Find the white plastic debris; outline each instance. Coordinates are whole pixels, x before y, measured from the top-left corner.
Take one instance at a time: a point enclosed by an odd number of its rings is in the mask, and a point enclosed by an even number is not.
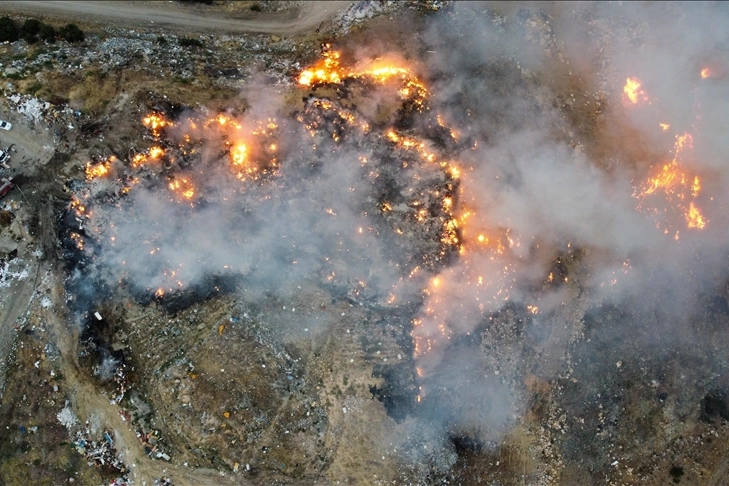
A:
[[[94,314],[97,320],[101,321],[102,319],[102,317],[99,312],[95,312]]]

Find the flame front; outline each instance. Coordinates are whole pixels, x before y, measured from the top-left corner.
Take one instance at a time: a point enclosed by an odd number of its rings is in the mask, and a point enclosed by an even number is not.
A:
[[[650,196],[663,195],[668,203],[672,205],[683,215],[689,229],[704,229],[708,221],[697,206],[696,201],[701,192],[701,181],[699,176],[690,174],[686,167],[691,161],[691,155],[693,147],[693,136],[687,132],[676,136],[673,152],[673,159],[656,169],[653,174],[649,176],[635,196],[640,200],[639,209],[648,209],[657,203],[647,203]],[[669,221],[662,225],[666,234],[673,229]],[[677,240],[678,231],[674,235]]]
[[[113,159],[108,160],[97,164],[87,163],[85,167],[85,172],[87,180],[91,180],[107,176],[110,171],[110,166]]]
[[[689,131],[675,135],[671,160],[651,169],[645,181],[637,187],[634,196],[639,200],[638,209],[655,215],[657,219],[657,227],[663,230],[664,234],[672,234],[674,239],[678,240],[680,233],[675,226],[679,217],[674,217],[675,212],[686,225],[688,229],[704,229],[708,221],[697,204],[702,188],[700,176],[691,172],[693,161],[694,137]],[[649,100],[638,78],[629,77],[623,89],[625,97],[631,104],[636,105]],[[664,133],[672,128],[670,123],[660,122],[659,126]],[[710,75],[709,68],[703,68],[700,77],[705,78]]]
[[[688,228],[704,229],[707,221],[700,211],[695,205],[693,201],[691,201],[689,207],[686,217]]]

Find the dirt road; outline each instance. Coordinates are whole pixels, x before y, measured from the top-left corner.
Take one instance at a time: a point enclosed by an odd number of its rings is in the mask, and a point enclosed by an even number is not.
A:
[[[119,406],[111,403],[108,397],[92,383],[91,378],[80,369],[77,359],[78,353],[78,335],[68,323],[67,310],[63,305],[64,299],[64,288],[60,272],[57,267],[48,277],[52,300],[55,304],[53,308],[43,312],[43,317],[62,358],[65,379],[70,390],[74,411],[86,420],[93,416],[97,419],[101,430],[113,430],[116,449],[120,458],[130,469],[130,478],[134,484],[150,484],[156,479],[164,477],[172,478],[173,484],[183,486],[216,485],[221,486],[250,484],[239,474],[202,468],[194,469],[176,463],[174,456],[171,462],[152,459],[145,453],[143,445],[137,438],[132,424],[122,420]]]
[[[0,5],[0,12],[8,13],[12,12],[66,19],[71,21],[108,24],[132,28],[153,27],[190,32],[209,32],[234,34],[249,33],[294,34],[316,29],[324,22],[329,20],[355,2],[349,1],[318,1],[304,2],[301,7],[277,13],[257,12],[248,11],[228,12],[218,11],[198,5],[183,5],[178,2],[142,1],[95,2],[81,1],[2,1]]]
[[[40,266],[35,262],[30,262],[27,267],[28,277],[14,282],[8,288],[2,289],[3,296],[0,300],[0,397],[2,397],[5,381],[5,373],[7,365],[6,360],[12,347],[15,336],[15,325],[26,315],[30,301],[38,281]]]

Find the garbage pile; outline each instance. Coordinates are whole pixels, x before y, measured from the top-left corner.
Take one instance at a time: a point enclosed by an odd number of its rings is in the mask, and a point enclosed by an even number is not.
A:
[[[71,444],[78,452],[86,457],[89,465],[108,469],[110,468],[122,473],[126,482],[126,477],[127,469],[123,462],[116,457],[116,451],[114,447],[114,440],[109,432],[104,432],[101,440],[94,440],[90,439],[91,432],[88,428],[76,432],[75,437]]]
[[[145,432],[142,430],[137,430],[136,435],[144,447],[145,452],[149,457],[170,461],[170,456],[161,450],[159,448],[159,443],[158,445],[159,437],[157,431]]]

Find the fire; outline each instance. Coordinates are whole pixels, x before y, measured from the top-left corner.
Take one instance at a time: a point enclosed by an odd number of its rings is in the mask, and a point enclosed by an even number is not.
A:
[[[164,149],[158,146],[155,146],[149,149],[149,156],[154,159],[157,159],[163,156],[165,153]]]
[[[670,124],[664,123],[659,123],[660,128],[664,131],[666,131],[670,128]]]
[[[77,246],[78,250],[83,251],[84,249],[84,240],[83,238],[80,234],[73,232],[69,234],[71,238]]]
[[[87,180],[97,179],[98,178],[103,177],[109,174],[111,160],[97,164],[86,163],[85,171]]]
[[[695,176],[691,187],[692,197],[697,197],[701,189],[701,185],[700,180],[698,176]]]
[[[165,291],[164,288],[160,287],[154,292],[154,296],[157,298],[161,298],[165,295]]]
[[[162,114],[158,113],[152,113],[144,117],[142,121],[145,127],[146,127],[152,132],[154,136],[159,136],[161,129],[169,126],[173,126],[173,123],[165,119]]]
[[[702,79],[704,79],[708,78],[712,76],[712,72],[710,68],[706,67],[706,68],[701,69],[700,74]]]
[[[322,59],[312,67],[301,72],[299,76],[298,81],[301,86],[310,86],[327,83],[337,84],[346,79],[365,78],[380,84],[385,84],[397,79],[401,84],[398,93],[402,99],[411,100],[418,109],[422,110],[424,101],[428,94],[426,87],[412,72],[409,68],[396,65],[389,61],[379,59],[358,68],[347,71],[340,63],[341,53],[331,49],[331,44],[325,44],[323,48]]]
[[[245,163],[247,158],[248,150],[246,145],[241,143],[236,145],[231,151],[231,159],[234,166],[239,166]]]
[[[695,205],[693,201],[690,204],[688,212],[686,215],[686,217],[688,228],[704,229],[707,221],[700,211]]]
[[[169,183],[169,188],[174,192],[178,193],[186,199],[192,199],[195,194],[194,188],[191,182],[186,178],[179,178],[181,179],[176,179]]]
[[[668,193],[674,193],[677,186],[685,185],[686,181],[685,173],[682,172],[675,160],[673,160],[661,167],[660,172],[653,177],[649,177],[643,195],[648,195],[653,194],[660,190],[662,190]]]
[[[633,104],[641,103],[647,101],[648,99],[645,93],[642,88],[642,84],[640,80],[634,77],[629,77],[626,81],[623,91],[628,100]]]
[[[340,83],[343,72],[339,62],[340,52],[329,50],[331,46],[327,44],[323,53],[323,59],[316,63],[312,68],[302,71],[299,77],[299,84],[306,86],[311,86],[320,83]]]
[[[85,214],[86,208],[78,197],[74,195],[72,198],[70,205],[71,208],[75,210],[76,216],[81,218],[85,217],[84,212]]]
[[[131,165],[134,169],[140,166],[144,163],[145,163],[147,159],[145,154],[141,153],[139,153],[134,156],[131,161]]]
[[[673,152],[673,159],[661,166],[654,174],[649,176],[640,190],[635,195],[641,202],[638,208],[643,208],[645,200],[649,197],[661,193],[665,196],[667,201],[675,206],[678,211],[682,213],[689,229],[703,229],[708,222],[694,202],[701,192],[701,181],[699,175],[690,175],[683,166],[691,162],[691,152],[693,148],[693,136],[687,132],[676,136]],[[666,227],[663,233],[668,233],[670,228]]]

